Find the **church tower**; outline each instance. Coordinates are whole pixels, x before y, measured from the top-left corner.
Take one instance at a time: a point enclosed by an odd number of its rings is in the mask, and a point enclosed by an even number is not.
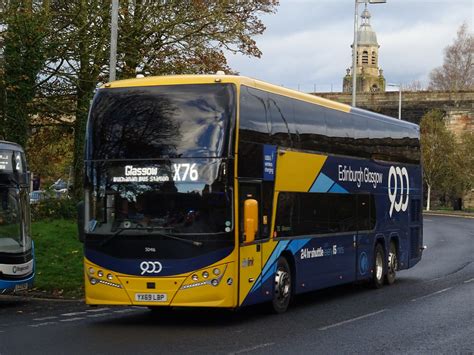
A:
[[[368,10],[367,3],[361,16],[362,22],[357,33],[357,47],[356,68],[357,92],[384,92],[386,84],[382,69],[378,68],[378,56],[379,46],[376,35],[370,24],[371,15]],[[346,70],[346,75],[343,80],[343,92],[352,92],[352,73],[351,69]],[[355,47],[352,44],[351,48]]]

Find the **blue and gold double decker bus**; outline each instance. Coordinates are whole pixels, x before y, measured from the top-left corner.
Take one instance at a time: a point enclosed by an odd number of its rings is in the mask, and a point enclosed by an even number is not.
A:
[[[367,279],[376,287],[394,283],[396,271],[413,267],[421,259],[422,245],[421,199],[422,195],[419,137],[419,127],[413,124],[244,77],[221,75],[191,75],[141,78],[108,83],[96,92],[89,115],[86,140],[84,217],[79,227],[83,228],[86,303],[92,305],[141,305],[151,307],[213,307],[234,308],[268,301],[277,313],[285,311],[294,294]]]
[[[26,290],[32,286],[34,277],[34,253],[30,227],[29,189],[30,175],[28,171],[24,151],[20,146],[14,143],[4,141],[0,141],[0,294]]]

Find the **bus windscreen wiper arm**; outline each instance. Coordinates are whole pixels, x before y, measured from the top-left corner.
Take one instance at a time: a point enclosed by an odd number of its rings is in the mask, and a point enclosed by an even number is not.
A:
[[[199,241],[195,241],[183,238],[182,238],[172,235],[160,232],[156,233],[161,236],[163,236],[167,238],[176,240],[184,242],[191,244],[195,246],[202,246],[203,244],[203,243]]]
[[[195,246],[202,246],[203,244],[202,242],[190,240],[188,239],[182,238],[169,234],[157,231],[163,229],[164,228],[142,227],[131,227],[127,228],[121,227],[116,230],[113,234],[103,241],[100,245],[103,246],[120,234],[124,231],[131,230],[142,230],[150,232],[153,232],[159,235],[167,238],[172,239],[191,244]]]

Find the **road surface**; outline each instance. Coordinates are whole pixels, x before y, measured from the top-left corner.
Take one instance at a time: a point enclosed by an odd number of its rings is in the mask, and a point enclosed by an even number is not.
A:
[[[377,290],[372,290],[363,285],[347,285],[299,296],[286,314],[270,315],[261,306],[244,309],[238,312],[211,310],[175,310],[168,314],[154,314],[146,309],[133,307],[112,307],[90,308],[77,301],[56,301],[21,299],[14,297],[0,297],[0,354],[151,354],[174,353],[259,354],[273,353],[300,354],[384,353],[435,354],[441,353],[474,354],[474,219],[434,216],[426,216],[424,220],[424,242],[428,247],[421,262],[412,269],[399,272],[395,285]]]

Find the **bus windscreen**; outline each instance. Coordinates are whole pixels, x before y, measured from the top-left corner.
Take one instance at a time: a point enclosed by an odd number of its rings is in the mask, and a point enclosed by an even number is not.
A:
[[[173,85],[108,89],[100,90],[96,95],[90,112],[87,159],[97,160],[108,159],[178,158],[195,157],[208,158],[226,156],[228,149],[228,133],[234,113],[235,99],[235,87],[230,84],[198,84],[194,85]]]

